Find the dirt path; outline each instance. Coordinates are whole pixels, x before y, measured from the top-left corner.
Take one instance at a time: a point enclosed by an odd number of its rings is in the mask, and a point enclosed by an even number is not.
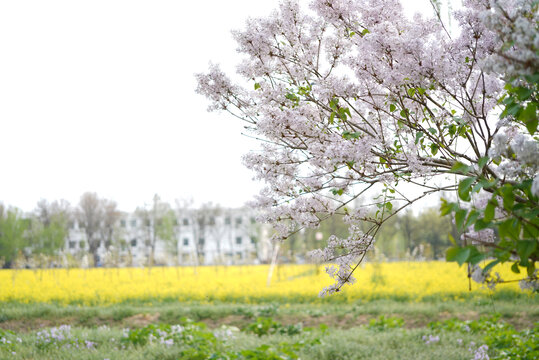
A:
[[[68,325],[86,327],[96,327],[104,325],[111,327],[123,328],[127,327],[134,328],[143,327],[149,324],[162,322],[159,312],[137,314],[120,320],[97,318],[62,317],[49,319],[45,318],[32,318],[17,320],[9,320],[0,323],[0,329],[9,330],[16,332],[28,332],[40,329],[63,325]],[[320,316],[298,314],[292,315],[277,315],[272,318],[283,325],[290,325],[300,323],[307,327],[317,327],[323,323],[332,328],[351,328],[366,325],[378,316],[370,315],[356,315],[352,314],[338,315],[332,314]],[[418,328],[427,326],[430,322],[447,320],[451,318],[456,318],[460,320],[476,320],[480,318],[477,312],[470,312],[458,314],[442,313],[436,316],[399,314],[387,314],[386,317],[392,316],[404,319],[404,328]],[[241,328],[254,321],[251,317],[240,315],[228,315],[218,318],[204,318],[196,320],[204,323],[211,328],[216,328],[222,325],[234,326]],[[539,321],[539,315],[533,316],[523,313],[507,318],[502,318],[504,322],[510,323],[518,329],[531,328],[535,322]]]

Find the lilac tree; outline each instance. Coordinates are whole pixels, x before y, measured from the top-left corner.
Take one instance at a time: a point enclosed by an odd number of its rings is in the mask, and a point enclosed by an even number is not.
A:
[[[466,234],[448,253],[448,259],[473,265],[493,255],[498,262],[513,260],[517,264],[528,268],[527,282],[536,279],[534,264],[539,257],[537,208],[539,191],[537,123],[537,66],[538,62],[537,0],[469,0],[453,15],[458,24],[458,31],[451,32],[438,18],[406,17],[398,0],[313,0],[308,9],[301,9],[297,1],[285,1],[267,18],[249,19],[244,30],[234,32],[239,52],[246,55],[237,70],[246,80],[235,84],[214,64],[207,74],[198,74],[198,92],[211,100],[210,110],[224,110],[244,121],[251,135],[261,140],[261,148],[245,156],[244,163],[268,184],[257,198],[256,205],[264,209],[264,220],[274,224],[277,239],[284,239],[305,227],[315,227],[335,214],[344,215],[349,227],[348,238],[330,237],[326,248],[312,255],[336,265],[325,268],[336,283],[322,291],[322,295],[339,291],[344,284],[354,282],[353,272],[373,246],[378,231],[385,221],[420,199],[441,192],[456,192],[457,202],[445,201],[441,210],[446,214],[454,213],[456,224]],[[373,200],[360,206],[350,206],[359,196]]]

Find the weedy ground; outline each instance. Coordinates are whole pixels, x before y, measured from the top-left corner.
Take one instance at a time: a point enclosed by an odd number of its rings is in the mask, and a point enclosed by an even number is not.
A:
[[[296,304],[283,301],[269,304],[213,303],[161,301],[143,302],[134,300],[119,304],[99,306],[5,303],[0,307],[0,359],[240,359],[431,359],[437,357],[445,359],[470,359],[487,354],[491,358],[518,358],[506,356],[512,351],[523,359],[535,359],[539,354],[539,327],[533,324],[539,321],[539,302],[532,296],[523,296],[512,299],[493,299],[487,296],[469,300],[408,302],[397,299],[387,299],[352,303]]]

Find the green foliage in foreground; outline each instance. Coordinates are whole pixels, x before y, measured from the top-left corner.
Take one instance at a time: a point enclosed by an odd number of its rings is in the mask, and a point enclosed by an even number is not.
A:
[[[292,332],[285,329],[293,329],[283,325],[270,318],[258,318],[242,330],[235,327],[225,326],[210,330],[205,324],[184,319],[178,325],[152,324],[140,328],[128,329],[111,328],[104,326],[97,328],[72,328],[66,325],[23,334],[0,329],[0,358],[25,359],[145,359],[213,359],[226,360],[255,359],[261,360],[306,359],[431,359],[437,357],[448,359],[462,359],[470,358],[487,359],[486,354],[492,359],[536,359],[539,355],[539,322],[532,329],[518,331],[498,318],[486,318],[470,321],[462,321],[453,319],[431,323],[427,328],[404,329],[404,321],[398,318],[382,316],[365,326],[344,330],[329,328],[324,325],[314,328],[295,327]],[[252,331],[262,328],[266,331]]]

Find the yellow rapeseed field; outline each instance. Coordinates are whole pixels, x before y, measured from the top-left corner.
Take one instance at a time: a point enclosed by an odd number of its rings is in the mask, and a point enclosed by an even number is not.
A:
[[[276,267],[270,287],[266,286],[269,265],[253,266],[228,266],[147,268],[19,270],[0,270],[0,302],[14,301],[27,303],[40,302],[55,302],[63,304],[111,304],[131,300],[152,301],[168,299],[176,299],[182,301],[228,301],[253,303],[275,300],[295,302],[318,302],[318,292],[331,283],[322,266],[306,265],[283,265]],[[468,293],[468,281],[465,268],[452,263],[440,262],[395,262],[391,263],[368,263],[356,271],[357,283],[330,297],[330,301],[340,301],[351,302],[359,299],[390,298],[420,300],[426,297],[458,298]],[[505,279],[517,278],[506,266],[494,269]],[[498,289],[518,290],[518,283],[498,285]],[[473,291],[481,293],[490,291],[472,282]]]

